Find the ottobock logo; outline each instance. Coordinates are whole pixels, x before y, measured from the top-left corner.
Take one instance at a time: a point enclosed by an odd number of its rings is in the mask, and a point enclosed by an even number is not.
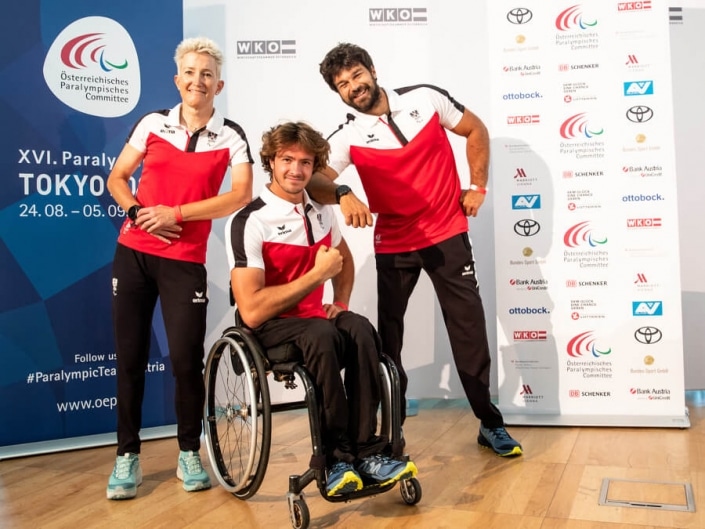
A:
[[[652,80],[645,80],[643,81],[628,81],[623,83],[623,90],[625,96],[633,96],[654,95],[654,84]]]
[[[239,40],[236,42],[237,56],[241,58],[294,58],[296,55],[296,40],[275,40]]]
[[[651,0],[643,0],[645,1],[633,2],[618,2],[618,11],[622,12],[625,11],[636,11],[651,10]]]
[[[633,316],[663,316],[663,306],[661,301],[632,301],[632,312]]]
[[[427,7],[403,7],[401,8],[370,8],[368,18],[369,22],[376,25],[381,24],[389,25],[408,24],[416,24],[427,23],[428,19],[427,11]]]
[[[579,358],[585,355],[597,358],[601,358],[612,353],[611,347],[607,346],[599,345],[592,331],[586,331],[571,338],[568,343],[566,349],[568,355],[575,358]]]
[[[582,137],[589,139],[604,133],[604,129],[592,126],[590,124],[586,113],[580,113],[572,116],[567,119],[561,124],[560,131],[561,137],[565,139],[576,139]]]
[[[536,194],[537,195],[512,195],[512,210],[541,209],[541,196]]]
[[[555,26],[559,31],[582,30],[587,30],[597,25],[597,21],[590,19],[586,20],[583,14],[581,5],[575,5],[560,12],[555,21]]]
[[[64,28],[51,44],[44,61],[43,73],[46,84],[55,97],[70,108],[89,115],[104,117],[118,117],[128,114],[137,106],[141,92],[141,81],[139,61],[133,40],[123,26],[110,18],[93,16],[76,20]]]
[[[607,237],[599,234],[592,228],[589,221],[583,221],[569,228],[565,233],[563,238],[565,246],[573,248],[586,245],[591,247],[595,247],[603,245],[607,243]]]

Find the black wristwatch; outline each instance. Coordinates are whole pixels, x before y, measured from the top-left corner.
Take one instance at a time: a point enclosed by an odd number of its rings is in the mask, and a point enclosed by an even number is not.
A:
[[[342,196],[346,195],[352,191],[350,187],[346,185],[340,185],[338,186],[337,186],[335,191],[336,199],[336,203],[339,204]]]
[[[128,218],[133,222],[135,222],[137,217],[137,215],[142,206],[137,204],[135,204],[128,209],[127,214]]]

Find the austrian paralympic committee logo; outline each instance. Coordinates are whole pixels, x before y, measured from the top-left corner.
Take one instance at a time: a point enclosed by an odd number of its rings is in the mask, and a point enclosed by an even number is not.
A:
[[[592,356],[596,358],[600,358],[610,354],[612,351],[611,347],[598,345],[593,333],[593,331],[587,331],[573,337],[567,344],[567,354],[572,357],[577,358],[585,356]]]
[[[561,31],[568,31],[576,29],[584,30],[589,29],[597,25],[597,20],[585,20],[583,14],[581,5],[575,5],[560,12],[556,19],[555,24],[556,28]]]
[[[598,247],[606,244],[608,240],[606,236],[597,234],[593,229],[589,221],[583,221],[569,228],[564,235],[564,243],[566,247],[573,248],[583,246]]]
[[[587,113],[582,112],[574,115],[565,120],[561,125],[560,130],[561,137],[568,140],[580,138],[585,138],[590,139],[596,136],[602,135],[604,132],[604,128],[595,127],[591,126],[587,117]]]
[[[124,27],[110,18],[94,16],[76,20],[61,31],[52,44],[45,58],[43,72],[46,84],[58,100],[75,110],[91,115],[102,117],[117,117],[125,115],[132,111],[138,103],[141,92],[141,82],[139,62],[134,42]]]

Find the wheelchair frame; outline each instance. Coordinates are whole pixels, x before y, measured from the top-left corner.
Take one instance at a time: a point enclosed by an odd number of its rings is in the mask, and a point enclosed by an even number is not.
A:
[[[385,485],[367,484],[359,491],[331,496],[326,495],[325,457],[321,440],[321,427],[318,412],[318,396],[311,377],[302,362],[301,352],[292,344],[285,344],[264,351],[250,330],[243,326],[234,326],[226,329],[210,349],[206,362],[205,373],[206,396],[204,410],[204,422],[206,443],[211,465],[221,486],[236,497],[244,500],[254,495],[262,484],[269,459],[271,442],[271,413],[307,408],[312,447],[312,454],[308,469],[301,474],[290,475],[287,497],[291,522],[294,529],[307,529],[310,522],[310,514],[302,491],[314,480],[322,497],[331,502],[341,502],[382,493],[392,489],[397,483]],[[404,448],[400,410],[401,397],[398,371],[390,358],[383,354],[380,357],[380,374],[382,386],[380,433],[389,436],[392,457],[408,460],[402,453]],[[276,381],[283,382],[288,390],[296,388],[296,377],[303,384],[304,400],[273,404],[270,400],[268,377],[270,373]],[[421,500],[421,487],[416,477],[399,481],[402,499],[408,505],[414,505]]]

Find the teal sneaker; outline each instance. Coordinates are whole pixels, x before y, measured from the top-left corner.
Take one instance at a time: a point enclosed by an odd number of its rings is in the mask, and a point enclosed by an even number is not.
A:
[[[362,489],[363,485],[362,480],[351,464],[343,461],[339,461],[329,468],[327,472],[326,489],[327,496],[350,493]]]
[[[208,489],[211,488],[211,484],[210,479],[207,473],[203,468],[200,456],[198,452],[188,451],[180,451],[177,468],[177,478],[183,481],[183,489],[189,492]]]
[[[108,499],[115,500],[130,499],[136,497],[137,488],[142,482],[142,473],[138,454],[126,453],[122,456],[117,456],[114,468],[109,480],[106,493]]]
[[[505,457],[522,455],[523,451],[521,445],[511,437],[503,426],[492,428],[487,428],[481,424],[477,440],[480,445],[491,449],[498,455]]]
[[[418,469],[412,461],[403,461],[378,454],[363,458],[357,466],[358,471],[362,477],[375,481],[381,486],[384,486],[402,480],[409,479],[417,475]]]

